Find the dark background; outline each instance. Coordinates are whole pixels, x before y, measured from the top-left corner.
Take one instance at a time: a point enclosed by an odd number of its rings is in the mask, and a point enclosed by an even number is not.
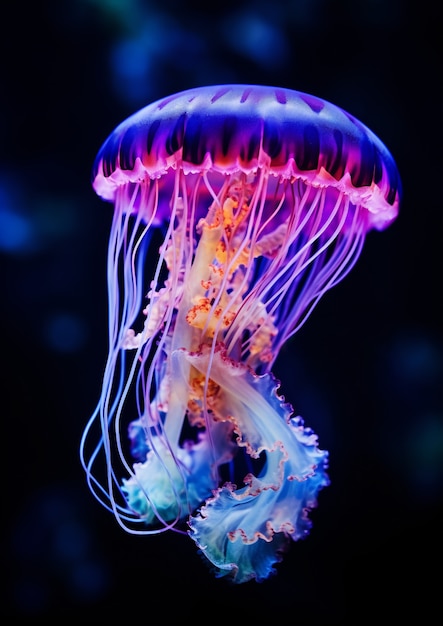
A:
[[[441,515],[443,475],[442,344],[442,96],[437,3],[394,0],[225,1],[218,13],[213,3],[128,0],[50,1],[10,4],[0,26],[0,222],[3,467],[3,610],[10,623],[52,622],[67,618],[88,622],[155,625],[195,624],[358,625],[364,623],[428,623],[441,595]],[[107,348],[106,249],[113,208],[96,197],[90,185],[91,164],[102,142],[119,122],[151,101],[191,86],[232,82],[278,85],[313,93],[347,109],[381,137],[396,158],[405,194],[399,218],[386,232],[369,234],[363,254],[352,273],[325,297],[301,332],[285,347],[275,369],[286,397],[319,435],[321,447],[330,451],[330,487],[321,492],[310,538],[292,545],[275,578],[236,587],[212,578],[190,539],[173,534],[145,538],[127,536],[89,494],[77,456],[82,430],[97,401]]]

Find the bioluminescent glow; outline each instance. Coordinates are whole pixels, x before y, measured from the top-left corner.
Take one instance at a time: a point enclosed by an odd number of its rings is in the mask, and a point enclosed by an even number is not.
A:
[[[367,231],[385,229],[397,216],[401,183],[391,154],[372,132],[348,113],[318,97],[282,88],[245,85],[224,85],[191,89],[152,103],[118,126],[100,149],[94,166],[93,185],[99,196],[115,205],[108,252],[109,348],[100,401],[86,428],[80,448],[90,490],[128,532],[149,535],[172,529],[190,535],[217,574],[238,582],[267,579],[291,541],[306,537],[310,527],[309,512],[317,503],[318,492],[328,484],[327,453],[317,445],[317,438],[281,395],[272,368],[282,346],[300,329],[323,294],[346,276],[360,255]]]

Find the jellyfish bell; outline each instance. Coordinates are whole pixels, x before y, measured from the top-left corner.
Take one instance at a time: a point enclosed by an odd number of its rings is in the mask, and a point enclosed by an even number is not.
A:
[[[355,118],[338,107],[322,99],[293,90],[241,85],[191,89],[152,103],[120,124],[103,145],[95,160],[93,185],[99,196],[114,201],[116,189],[131,182],[138,183],[148,178],[162,177],[171,169],[181,168],[185,173],[217,172],[221,174],[254,173],[261,167],[268,169],[270,174],[305,181],[315,186],[330,186],[341,190],[368,209],[372,215],[380,217],[374,222],[386,225],[396,217],[399,203],[400,183],[396,166],[387,148],[370,130]]]
[[[346,275],[359,257],[367,231],[386,228],[397,216],[401,189],[397,170],[390,152],[368,128],[343,110],[317,97],[287,89],[246,85],[225,85],[191,89],[152,103],[119,125],[99,150],[94,166],[93,185],[98,195],[114,204],[108,259],[109,349],[101,398],[82,438],[82,459],[92,491],[129,532],[147,534],[185,527],[219,575],[227,574],[237,582],[269,577],[289,539],[301,539],[309,530],[308,510],[316,505],[318,491],[327,484],[327,452],[319,449],[316,437],[278,393],[279,386],[271,371],[282,345],[299,330],[322,295]],[[100,431],[97,446],[89,447],[97,423]],[[105,472],[100,480],[96,467],[104,460]],[[238,466],[249,468],[239,479]]]

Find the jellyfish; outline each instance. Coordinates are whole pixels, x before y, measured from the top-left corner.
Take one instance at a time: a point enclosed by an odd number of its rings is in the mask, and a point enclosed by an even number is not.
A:
[[[128,118],[112,132],[97,154],[93,171],[93,186],[98,196],[114,205],[107,260],[109,349],[99,402],[83,433],[80,456],[91,491],[128,533],[147,535],[173,530],[191,538],[215,575],[237,583],[265,580],[274,573],[290,543],[306,537],[311,527],[310,512],[317,504],[319,491],[328,485],[328,452],[320,448],[317,437],[284,397],[272,369],[282,347],[299,331],[322,296],[347,275],[358,259],[368,230],[384,230],[397,216],[402,186],[394,160],[384,144],[364,125],[342,109],[318,97],[284,88],[247,85],[220,85],[190,89],[156,101]]]

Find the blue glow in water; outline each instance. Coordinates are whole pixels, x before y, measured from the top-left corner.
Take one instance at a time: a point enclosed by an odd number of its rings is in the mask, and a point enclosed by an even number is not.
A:
[[[74,561],[84,556],[87,551],[88,545],[88,534],[84,526],[78,523],[78,520],[70,520],[62,523],[59,528],[58,528],[54,538],[54,550],[60,557],[66,561],[70,560]]]
[[[85,560],[76,564],[70,571],[70,576],[71,588],[76,596],[85,600],[99,596],[106,590],[109,582],[106,570],[102,563],[97,561],[91,560],[89,561]]]
[[[417,420],[411,425],[405,435],[403,447],[404,451],[404,458],[414,494],[421,501],[435,502],[443,496],[443,414],[433,413],[419,415]]]
[[[0,197],[0,251],[8,253],[18,253],[27,252],[33,249],[35,244],[35,240],[33,228],[31,221],[26,217],[15,212],[7,206],[2,203]]]
[[[224,24],[223,33],[226,41],[229,46],[240,53],[249,58],[264,68],[270,69],[278,66],[287,61],[289,54],[289,47],[281,29],[275,26],[263,17],[259,16],[254,13],[247,12],[230,16]]]
[[[73,313],[67,312],[62,313],[55,313],[47,320],[44,332],[44,338],[49,347],[58,352],[74,352],[83,348],[87,338],[87,332],[85,322],[78,316]]]
[[[142,34],[131,39],[121,40],[114,45],[110,58],[112,68],[111,72],[114,77],[115,91],[122,99],[135,104],[150,99],[150,89],[149,85],[153,82],[152,71],[152,53],[150,46],[149,38]]]
[[[0,180],[0,252],[15,255],[25,255],[38,253],[58,244],[62,239],[66,240],[78,231],[79,218],[68,196],[59,197],[48,194],[41,195],[27,192],[23,186],[18,185],[14,174],[6,173]]]
[[[432,343],[428,337],[424,336],[411,335],[400,339],[394,347],[394,351],[395,365],[398,375],[400,375],[405,383],[410,382],[420,383],[428,381],[435,378],[439,370],[440,358],[437,346]]]

